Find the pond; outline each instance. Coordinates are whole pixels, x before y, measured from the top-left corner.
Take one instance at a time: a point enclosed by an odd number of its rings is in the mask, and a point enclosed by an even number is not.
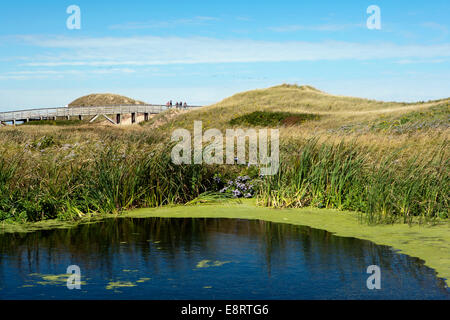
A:
[[[443,279],[437,278],[434,270],[424,265],[423,261],[397,252],[390,247],[377,245],[368,241],[335,236],[328,232],[307,227],[253,220],[227,219],[173,218],[116,218],[66,229],[44,230],[31,233],[13,233],[0,235],[0,299],[450,299],[450,292]],[[367,267],[371,265],[378,265],[381,270],[381,290],[368,290],[366,283],[368,276]],[[68,290],[67,285],[67,268],[70,264],[79,266],[81,273],[81,289]]]

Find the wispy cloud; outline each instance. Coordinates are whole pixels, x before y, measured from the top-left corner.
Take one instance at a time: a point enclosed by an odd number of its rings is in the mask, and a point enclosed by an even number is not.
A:
[[[287,32],[306,31],[310,31],[333,32],[340,31],[359,28],[363,28],[365,26],[362,24],[323,24],[321,25],[289,25],[273,27],[268,27],[269,30],[276,32]]]
[[[449,30],[447,26],[433,22],[426,22],[421,24],[422,27],[434,30],[440,32],[440,35],[437,40],[441,40],[445,38],[449,35]]]
[[[74,76],[72,75],[81,76],[93,75],[116,74],[129,74],[134,73],[137,71],[129,68],[114,68],[100,69],[90,69],[82,70],[78,69],[64,70],[28,70],[0,73],[0,80],[24,80],[37,79],[58,78],[62,78],[66,76]]]
[[[162,21],[158,20],[153,20],[142,22],[130,22],[108,26],[110,30],[127,30],[150,29],[156,29],[173,28],[183,26],[193,26],[204,25],[214,21],[219,21],[220,19],[215,17],[203,16],[195,16],[197,17],[190,18],[176,19],[170,18],[166,20]]]
[[[281,41],[264,41],[231,39],[162,37],[96,38],[49,37],[23,36],[19,40],[29,45],[36,46],[40,54],[32,58],[33,62],[22,63],[22,65],[37,67],[48,66],[133,66],[212,63],[275,62],[337,60],[368,60],[391,59],[438,59],[450,57],[450,44],[420,45],[401,45],[390,43],[364,43],[327,41],[321,42]]]
[[[398,64],[434,64],[443,63],[449,60],[445,59],[404,59],[396,62]]]

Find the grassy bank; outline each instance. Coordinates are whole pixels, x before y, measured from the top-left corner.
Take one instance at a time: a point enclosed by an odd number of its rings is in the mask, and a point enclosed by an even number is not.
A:
[[[254,182],[258,205],[279,208],[318,207],[360,212],[360,220],[371,223],[393,223],[436,222],[449,219],[450,159],[448,152],[449,130],[449,99],[415,104],[381,102],[371,100],[330,95],[310,87],[284,85],[238,94],[212,106],[185,112],[170,111],[159,115],[142,125],[124,128],[104,126],[100,124],[58,125],[59,124],[0,128],[0,221],[26,222],[57,218],[65,221],[102,214],[116,213],[127,209],[187,203],[205,192],[217,192],[225,186],[218,186],[216,178],[233,179],[239,176],[248,176]],[[257,168],[243,166],[174,165],[170,158],[170,134],[176,128],[192,129],[194,120],[203,120],[203,129],[216,128],[223,130],[230,127],[277,127],[281,134],[281,168],[276,176],[259,179]]]
[[[430,148],[424,153],[404,158],[401,149],[390,151],[375,157],[373,148],[360,145],[357,140],[349,143],[341,142],[337,144],[319,143],[316,138],[305,142],[291,141],[283,145],[281,165],[277,175],[266,178],[258,196],[258,203],[264,206],[280,208],[298,208],[311,206],[315,207],[357,211],[363,213],[362,218],[370,223],[389,223],[398,222],[411,223],[418,220],[448,219],[450,180],[449,170],[450,162],[447,143]]]
[[[9,147],[0,150],[0,220],[24,222],[57,218],[68,220],[80,218],[87,215],[115,213],[132,208],[151,207],[189,202],[205,192],[217,192],[225,186],[216,184],[216,177],[232,179],[238,176],[248,176],[253,180],[259,205],[278,208],[313,207],[356,211],[361,213],[362,220],[372,223],[417,222],[431,222],[448,218],[450,180],[449,167],[448,144],[436,145],[413,155],[404,156],[402,148],[380,152],[374,147],[366,146],[357,140],[337,143],[321,142],[317,139],[300,139],[284,141],[281,146],[281,165],[277,175],[260,179],[257,168],[245,166],[207,165],[173,165],[170,155],[171,146],[153,134],[140,135],[127,131],[117,131],[113,129],[82,143],[85,132],[80,134],[77,142],[67,143],[65,134],[59,131],[43,136],[30,136],[27,143],[14,143],[14,138],[8,137]],[[20,130],[22,139],[27,136]]]
[[[24,151],[2,151],[0,162],[0,220],[7,220],[25,222],[57,218],[70,220],[80,218],[86,215],[113,213],[136,207],[151,207],[184,202],[191,200],[209,188],[210,178],[214,173],[210,167],[202,166],[178,166],[173,164],[169,154],[163,151],[167,146],[152,145],[151,149],[138,149],[119,143],[112,142],[105,146],[90,145],[71,147],[67,145],[56,147],[52,145],[53,138],[47,138],[32,147],[33,151],[28,150],[28,156],[24,156]],[[58,148],[60,152],[49,151],[47,150]]]

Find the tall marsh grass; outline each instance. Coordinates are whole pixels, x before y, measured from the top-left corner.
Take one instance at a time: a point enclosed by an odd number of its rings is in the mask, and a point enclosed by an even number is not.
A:
[[[7,154],[0,154],[0,220],[35,221],[52,218],[73,219],[92,213],[116,213],[122,210],[137,207],[149,207],[188,202],[209,189],[212,176],[218,171],[211,166],[189,165],[178,166],[172,163],[167,146],[161,145],[153,146],[151,152],[147,149],[139,151],[135,148],[126,148],[120,143],[110,143],[95,154],[82,154],[72,157],[58,158],[56,151],[41,155],[37,159],[32,157],[26,159],[20,156],[23,150]]]
[[[428,154],[405,157],[400,150],[391,151],[378,157],[374,157],[375,152],[367,147],[361,147],[358,143],[318,144],[316,140],[309,140],[301,146],[295,143],[285,145],[282,154],[289,155],[282,158],[280,170],[277,175],[266,178],[258,196],[258,204],[276,208],[313,206],[323,208],[334,208],[342,210],[353,210],[363,213],[362,217],[369,223],[388,223],[399,221],[410,223],[418,218],[423,221],[428,221],[438,218],[449,218],[450,163],[447,144],[434,147]]]
[[[173,165],[170,156],[171,146],[158,131],[75,128],[54,129],[46,126],[45,131],[23,130],[5,130],[0,137],[0,220],[35,221],[53,218],[76,219],[86,215],[116,213],[126,209],[188,203],[202,195],[217,191],[213,178],[218,174],[231,179],[239,175],[257,176],[257,168],[244,166]],[[357,140],[350,142],[348,138],[339,142],[321,139],[303,140],[297,138],[282,141],[280,153],[280,169],[276,175],[262,179],[256,191],[258,205],[278,208],[313,207],[358,211],[368,223],[387,223],[399,221],[409,223],[418,220],[429,221],[439,218],[449,218],[450,164],[448,142],[434,146],[430,145],[420,150],[411,149],[411,141],[401,144],[403,149],[370,144]]]

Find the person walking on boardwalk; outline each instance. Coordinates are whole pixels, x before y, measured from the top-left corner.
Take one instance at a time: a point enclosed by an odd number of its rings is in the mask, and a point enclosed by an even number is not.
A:
[[[187,109],[187,104],[188,103],[184,102],[183,107],[185,109]]]

